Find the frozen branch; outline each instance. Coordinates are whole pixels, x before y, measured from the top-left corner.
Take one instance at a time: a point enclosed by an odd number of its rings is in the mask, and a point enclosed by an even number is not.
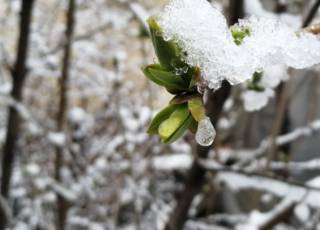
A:
[[[257,229],[264,230],[272,229],[275,225],[285,220],[292,212],[295,205],[295,202],[288,198],[285,198],[277,205],[270,211],[265,213],[261,213],[257,211],[253,211],[250,215],[246,224],[241,224],[240,226],[236,226],[240,229],[248,229],[253,227]]]
[[[279,197],[287,198],[293,201],[306,203],[312,207],[316,208],[320,208],[320,189],[303,184],[298,183],[274,178],[263,175],[256,175],[238,170],[240,171],[220,171],[217,176],[217,181],[222,182],[232,189],[236,191],[246,189],[254,189],[268,192],[275,195]]]
[[[275,141],[276,146],[282,146],[286,144],[291,143],[298,139],[303,137],[307,137],[312,135],[320,130],[320,120],[316,120],[308,124],[307,126],[299,127],[292,131],[286,134],[278,136]],[[257,149],[250,151],[249,150],[247,156],[236,165],[240,166],[246,165],[248,164],[254,159],[263,157],[267,150],[270,145],[271,140],[268,138],[270,137],[266,138],[262,141]]]

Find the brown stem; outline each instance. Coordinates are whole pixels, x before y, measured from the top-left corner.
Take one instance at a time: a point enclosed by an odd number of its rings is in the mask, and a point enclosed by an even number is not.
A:
[[[68,99],[67,95],[69,80],[69,73],[71,61],[71,49],[73,38],[75,19],[75,0],[69,0],[69,5],[67,15],[67,24],[65,34],[65,38],[64,53],[62,65],[62,74],[60,80],[60,95],[59,108],[57,116],[57,131],[62,132],[64,128],[65,113],[66,113],[68,103]],[[63,230],[65,226],[66,217],[68,206],[67,202],[61,195],[57,194],[57,211],[56,230]],[[55,178],[58,183],[62,180],[60,173],[60,170],[63,164],[63,148],[59,146],[56,149],[55,174]]]
[[[204,182],[206,170],[201,167],[198,163],[198,159],[195,159],[188,174],[188,177],[185,183],[184,190],[183,190],[176,206],[166,226],[165,230],[181,230],[186,222],[189,209],[192,202],[194,198],[201,190]],[[208,99],[208,102],[206,106],[207,111],[207,115],[211,118],[211,122],[216,125],[221,114],[223,109],[224,104],[230,94],[231,90],[231,85],[227,82],[223,82],[222,87],[218,90],[214,92],[210,92]],[[243,6],[244,4],[243,0],[230,0],[229,11],[229,24],[231,25],[237,22],[238,19],[244,16]],[[194,154],[196,158],[207,158],[210,148],[197,145]]]
[[[18,102],[22,102],[22,92],[24,80],[26,76],[26,65],[28,53],[28,49],[30,33],[30,28],[32,11],[34,0],[22,0],[21,2],[22,4],[20,18],[18,45],[16,60],[15,64],[12,71],[13,87],[11,92],[11,96]],[[8,199],[9,190],[10,186],[12,171],[12,167],[14,162],[19,134],[21,122],[21,119],[17,111],[10,105],[8,113],[7,134],[3,150],[2,167],[2,173],[1,194],[4,198]],[[0,229],[4,229],[6,225],[4,217],[0,216]]]
[[[192,201],[195,195],[199,193],[202,187],[204,181],[205,175],[206,170],[199,166],[198,162],[196,159],[193,163],[188,175],[185,185],[185,187],[177,204],[172,214],[168,223],[167,222],[166,230],[178,230],[182,229],[184,224],[187,219],[187,215]],[[207,108],[207,113],[211,118],[213,124],[216,124],[221,114],[224,103],[228,97],[231,89],[231,87],[228,82],[224,82],[221,88],[215,92],[211,92],[208,99]],[[206,158],[211,147],[204,147],[197,144],[196,151],[196,157],[202,158]]]

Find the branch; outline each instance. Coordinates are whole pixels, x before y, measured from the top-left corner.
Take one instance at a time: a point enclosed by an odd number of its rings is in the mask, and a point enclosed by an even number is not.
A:
[[[318,202],[314,202],[315,200],[320,199],[320,190],[319,188],[307,185],[292,181],[276,178],[269,176],[264,175],[260,175],[239,170],[224,169],[224,171],[220,170],[217,175],[218,181],[222,182],[235,191],[247,189],[253,189],[261,191],[265,191],[275,195],[276,196],[284,198],[289,198],[296,202],[300,202],[305,203],[315,208],[320,208],[320,204]]]
[[[306,18],[303,23],[303,26],[301,27],[306,27],[311,23],[315,16],[320,6],[320,0],[317,0],[313,6],[311,8]]]
[[[308,126],[299,127],[294,130],[293,131],[283,135],[278,136],[275,141],[276,146],[281,146],[292,142],[302,137],[305,137],[310,136],[320,130],[320,119],[312,122],[307,125]],[[270,137],[263,139],[260,144],[258,148],[249,152],[248,157],[240,161],[237,165],[239,167],[245,166],[251,162],[253,158],[257,159],[263,157],[269,147],[271,142]]]

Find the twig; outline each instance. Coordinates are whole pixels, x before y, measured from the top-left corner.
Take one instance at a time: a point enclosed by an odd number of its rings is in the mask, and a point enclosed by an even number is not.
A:
[[[63,132],[64,128],[65,114],[67,109],[68,103],[68,98],[67,96],[69,80],[70,76],[69,75],[71,63],[71,58],[73,37],[75,22],[76,4],[75,0],[69,0],[67,15],[67,23],[65,32],[65,36],[64,53],[62,63],[62,70],[59,87],[60,91],[59,105],[57,117],[57,132]],[[57,200],[57,212],[56,229],[61,230],[65,229],[65,225],[67,214],[68,204],[66,199],[58,193]],[[62,179],[60,171],[63,165],[64,161],[63,154],[63,150],[61,146],[56,148],[55,171],[55,180],[61,183]]]
[[[308,126],[299,127],[289,133],[282,135],[281,135],[277,137],[275,142],[277,146],[281,146],[287,144],[288,144],[302,137],[309,136],[316,132],[320,131],[320,120],[316,120],[306,125]],[[255,159],[260,158],[264,156],[270,144],[270,137],[263,139],[260,144],[258,148],[250,152],[249,157],[240,161],[240,162],[236,164],[238,167],[242,167],[249,164],[252,160],[253,159]]]
[[[303,28],[308,26],[311,23],[315,16],[317,12],[320,5],[320,0],[317,0],[313,6],[311,8],[307,16],[304,21],[302,26]]]
[[[21,0],[21,10],[19,28],[19,33],[17,55],[13,70],[11,73],[13,81],[13,88],[11,92],[11,96],[17,101],[22,101],[22,91],[27,72],[26,69],[26,64],[28,56],[31,22],[32,18],[33,0]],[[12,107],[9,107],[8,122],[6,130],[6,138],[3,150],[2,157],[2,173],[1,190],[1,194],[4,198],[8,199],[11,180],[12,174],[12,169],[16,153],[17,142],[19,137],[20,127],[22,122],[18,112]],[[6,224],[5,217],[0,216],[0,230],[4,229]]]
[[[274,181],[277,181],[291,186],[295,186],[300,188],[312,190],[319,192],[319,197],[320,195],[320,188],[315,187],[311,186],[292,180],[280,178],[272,175],[267,175],[263,173],[257,172],[251,170],[241,169],[234,168],[221,165],[211,164],[210,161],[198,161],[198,164],[206,170],[209,171],[216,173],[225,172],[238,174],[246,176],[249,178],[253,177],[257,179],[261,178],[262,179],[266,179]]]
[[[165,230],[181,230],[186,222],[189,209],[194,198],[200,191],[205,179],[206,170],[201,167],[197,162],[195,159],[188,174],[188,177],[185,183],[184,189],[174,209],[166,226]],[[220,117],[223,109],[223,105],[229,96],[231,91],[231,87],[228,82],[224,82],[219,90],[210,93],[209,96],[207,106],[207,114],[211,119],[213,124],[215,125]],[[241,19],[244,15],[243,5],[243,0],[229,0],[230,5],[229,24],[233,24],[237,22],[240,17]],[[195,149],[195,158],[201,158],[205,159],[208,155],[211,147],[205,147],[197,145]]]

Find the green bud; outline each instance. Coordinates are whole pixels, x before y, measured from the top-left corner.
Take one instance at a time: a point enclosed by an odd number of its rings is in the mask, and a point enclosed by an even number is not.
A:
[[[263,72],[262,71],[260,72],[255,72],[253,75],[252,79],[248,81],[247,86],[247,87],[249,90],[253,90],[259,92],[260,92],[264,91],[264,87],[260,86],[261,80],[263,76]]]
[[[188,101],[188,108],[192,115],[194,119],[198,122],[199,122],[204,119],[206,115],[205,114],[205,109],[202,98],[198,96],[199,97],[192,98],[192,99]]]
[[[246,27],[241,27],[237,25],[233,25],[235,26],[230,27],[231,33],[234,39],[234,42],[238,45],[240,45],[245,37],[250,36],[251,33],[250,28]]]
[[[154,17],[150,17],[147,22],[148,22],[150,30],[151,37],[155,51],[161,65],[165,70],[169,70],[173,71],[176,68],[182,67],[186,65],[186,64],[181,61],[181,50],[177,45],[177,44],[171,41],[166,41],[163,37],[163,32],[159,25],[156,21]]]
[[[164,120],[168,119],[173,112],[180,106],[178,105],[169,105],[162,110],[154,117],[149,126],[148,131],[149,134],[158,134],[158,130],[160,125]]]
[[[169,118],[162,122],[159,127],[158,131],[161,138],[164,143],[170,143],[179,138],[189,126],[192,120],[188,119],[191,117],[188,108],[186,104],[182,104],[184,105],[179,105],[179,107],[171,114]],[[187,127],[186,125],[186,121],[188,125]],[[180,135],[177,135],[177,131],[178,133]]]

